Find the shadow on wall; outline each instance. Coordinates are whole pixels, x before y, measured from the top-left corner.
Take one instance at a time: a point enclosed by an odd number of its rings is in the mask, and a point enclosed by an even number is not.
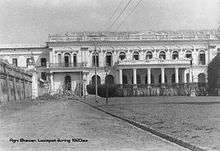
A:
[[[208,78],[209,94],[212,95],[220,95],[220,48],[218,48],[218,53],[216,57],[209,63],[208,68]]]

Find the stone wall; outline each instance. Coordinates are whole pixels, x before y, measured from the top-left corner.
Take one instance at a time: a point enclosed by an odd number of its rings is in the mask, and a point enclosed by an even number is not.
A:
[[[4,60],[0,60],[0,103],[3,103],[11,101],[19,101],[32,96],[32,74],[27,72],[22,69],[11,65],[5,61]]]

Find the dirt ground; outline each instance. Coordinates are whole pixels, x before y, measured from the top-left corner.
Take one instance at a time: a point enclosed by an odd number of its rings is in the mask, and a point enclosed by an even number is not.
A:
[[[109,112],[125,118],[131,119],[146,125],[147,126],[167,134],[174,137],[185,141],[205,149],[212,150],[220,150],[220,97],[134,97],[110,98],[107,106],[104,98],[98,98],[99,103],[95,103],[94,97],[89,97],[86,101],[103,109]]]
[[[101,150],[110,151],[116,151],[120,150],[125,151],[137,151],[141,150],[150,151],[184,151],[188,150],[175,144],[168,142],[149,133],[136,128],[130,125],[129,124],[90,107],[82,103],[73,101],[56,100],[58,101],[38,102],[11,103],[9,106],[0,108],[0,150],[5,151],[59,151],[63,150],[68,151],[72,150],[81,151],[97,151]]]

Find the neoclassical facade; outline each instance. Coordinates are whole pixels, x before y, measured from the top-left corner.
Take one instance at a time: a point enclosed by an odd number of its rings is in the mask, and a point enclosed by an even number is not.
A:
[[[97,84],[103,84],[108,80],[117,84],[138,84],[155,85],[166,84],[168,85],[184,83],[207,83],[207,66],[216,55],[220,47],[220,39],[218,30],[204,30],[202,31],[165,31],[155,32],[151,31],[147,32],[84,32],[49,35],[48,41],[45,46],[38,47],[2,48],[0,55],[3,59],[7,59],[11,64],[16,64],[15,58],[24,53],[23,59],[20,64],[25,67],[28,58],[33,57],[36,63],[36,67],[39,72],[39,78],[50,83],[50,91],[55,93],[61,90],[69,90],[76,91],[81,85],[83,88],[83,93],[86,93],[85,86],[91,83],[95,83],[97,73]]]

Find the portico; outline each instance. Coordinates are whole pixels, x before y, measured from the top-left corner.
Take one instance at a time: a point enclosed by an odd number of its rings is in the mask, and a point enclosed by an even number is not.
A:
[[[186,75],[188,72],[189,76],[191,76],[190,67],[190,62],[187,60],[181,62],[183,63],[173,63],[167,64],[165,61],[161,63],[159,59],[157,63],[156,63],[141,61],[143,62],[137,61],[136,62],[136,63],[129,64],[128,62],[121,62],[118,64],[119,78],[119,84],[145,84],[149,85],[154,84],[172,84],[187,83],[187,79]],[[192,82],[191,79],[193,78],[189,78],[188,82]]]

